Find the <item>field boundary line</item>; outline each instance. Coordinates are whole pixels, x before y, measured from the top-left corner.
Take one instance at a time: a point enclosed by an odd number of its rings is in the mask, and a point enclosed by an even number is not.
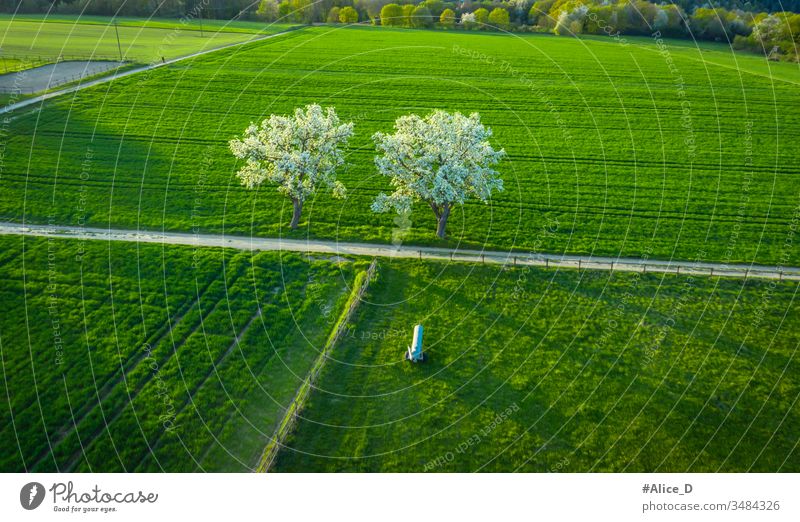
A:
[[[373,259],[367,270],[359,272],[356,276],[352,291],[345,306],[324,346],[305,379],[287,408],[272,437],[264,449],[255,471],[261,473],[268,472],[280,450],[284,447],[286,439],[296,425],[298,416],[304,407],[308,399],[316,381],[330,353],[334,348],[339,339],[345,334],[349,323],[358,307],[374,276],[377,268],[377,259]]]
[[[275,38],[303,28],[302,26],[295,26],[273,34],[259,36],[240,42],[236,42],[174,58],[160,62],[152,63],[139,67],[116,72],[112,74],[70,87],[55,91],[49,92],[8,105],[0,107],[0,115],[9,113],[62,95],[76,92],[80,90],[143,72],[174,64],[184,60],[201,56],[222,50]]]
[[[685,54],[681,57],[697,62],[709,65],[723,68],[735,71],[741,75],[741,73],[748,74],[773,81],[784,82],[793,85],[800,85],[800,82],[788,79],[760,73],[741,68],[731,65],[727,65],[707,60],[702,57],[695,57]],[[640,44],[632,44],[637,48],[657,53],[661,52],[658,49],[651,46]],[[687,47],[679,46],[672,49],[679,50],[683,49],[692,51],[699,50],[702,54],[702,49],[697,47]],[[711,52],[720,52],[714,50]],[[746,56],[753,56],[751,55],[743,55]],[[740,51],[733,51],[738,53]],[[767,61],[769,69],[769,62]]]
[[[800,267],[723,263],[681,260],[671,260],[554,254],[520,251],[504,251],[457,249],[406,245],[398,246],[382,244],[343,242],[311,239],[305,240],[266,237],[129,230],[63,226],[38,225],[0,222],[0,235],[12,235],[163,244],[226,248],[248,251],[277,251],[370,257],[404,258],[513,266],[538,266],[546,268],[653,273],[667,273],[709,277],[748,278],[800,281]]]

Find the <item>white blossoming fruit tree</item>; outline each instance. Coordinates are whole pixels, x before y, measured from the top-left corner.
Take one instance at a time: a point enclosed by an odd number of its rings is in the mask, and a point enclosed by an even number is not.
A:
[[[494,190],[502,190],[503,184],[497,171],[492,169],[505,155],[505,150],[495,150],[488,141],[492,134],[491,129],[482,126],[477,112],[466,116],[457,112],[453,114],[438,110],[423,118],[417,115],[408,115],[398,118],[395,123],[395,133],[390,135],[379,132],[372,136],[381,155],[375,157],[375,163],[380,173],[391,178],[391,184],[396,190],[391,194],[380,193],[371,205],[374,212],[384,212],[394,208],[399,214],[408,212],[413,202],[420,200],[429,204],[438,220],[437,233],[439,238],[445,238],[447,221],[454,204],[462,204],[472,196],[486,203]]]
[[[333,108],[329,107],[324,111],[319,105],[313,104],[296,110],[292,116],[271,115],[259,125],[252,124],[247,128],[242,138],[229,141],[230,149],[237,158],[245,160],[246,164],[236,173],[243,185],[253,189],[266,180],[277,185],[278,191],[291,199],[294,209],[290,227],[295,230],[299,222],[304,201],[322,184],[332,189],[333,197],[345,197],[345,187],[336,178],[336,169],[344,163],[341,147],[345,145],[353,132],[353,122],[341,124]]]

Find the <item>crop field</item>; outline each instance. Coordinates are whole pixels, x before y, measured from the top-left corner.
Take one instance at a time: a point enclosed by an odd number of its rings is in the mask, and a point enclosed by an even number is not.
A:
[[[670,471],[800,471],[800,379],[798,282],[676,274],[557,269],[379,258],[365,299],[347,323],[341,322],[372,259],[202,247],[200,233],[616,256],[800,266],[800,162],[800,67],[708,45],[633,36],[625,39],[332,26],[315,26],[199,56],[50,99],[5,115],[0,125],[0,222],[196,233],[197,246],[0,236],[0,368],[5,399],[0,407],[0,471],[247,471],[253,469],[277,425],[293,427],[270,471]],[[369,210],[375,196],[392,188],[375,167],[374,132],[390,132],[397,117],[436,110],[478,112],[508,156],[498,166],[506,188],[485,205],[470,201],[451,215],[447,240],[436,240],[433,212],[418,203],[408,221]],[[287,228],[293,205],[269,184],[247,191],[235,176],[240,166],[227,145],[251,123],[313,103],[334,107],[342,120],[356,124],[339,177],[347,188],[347,199],[337,200],[322,191],[306,202],[298,231]],[[53,60],[63,54],[115,55],[117,35],[106,17],[0,18],[1,66],[23,68],[25,54]],[[118,19],[123,52],[128,60],[145,62],[250,39],[290,27],[245,22],[186,21]],[[426,362],[412,365],[402,359],[415,324],[425,325]],[[311,390],[294,425],[286,409],[299,390]],[[346,323],[347,333],[323,358],[319,349]]]
[[[3,400],[0,409],[0,445],[3,449],[0,469],[7,471],[244,471],[252,468],[330,332],[329,328],[349,294],[357,263],[305,259],[298,255],[87,241],[0,236],[0,296],[5,311],[0,316],[0,350]]]
[[[785,63],[767,65],[757,56],[642,39],[624,45],[612,40],[571,39],[540,35],[512,36],[381,29],[382,28],[308,28],[271,40],[223,51],[49,101],[39,111],[18,113],[9,124],[0,198],[0,219],[71,224],[84,213],[88,223],[125,228],[220,231],[242,234],[287,235],[292,206],[270,186],[247,192],[233,175],[238,167],[226,144],[252,121],[310,103],[335,106],[341,117],[357,125],[348,149],[348,165],[340,175],[350,194],[344,202],[322,193],[307,203],[297,236],[379,242],[434,243],[434,217],[420,204],[400,231],[393,215],[371,213],[369,206],[376,194],[389,188],[388,180],[376,174],[372,133],[391,130],[394,118],[410,112],[425,113],[435,108],[479,113],[509,157],[499,166],[506,188],[487,205],[471,202],[450,217],[448,244],[587,254],[793,264],[800,263],[800,243],[785,243],[792,222],[797,220],[800,195],[796,144],[800,133],[800,91],[797,66]],[[76,211],[79,185],[88,187],[82,211]]]
[[[281,27],[283,24],[267,23],[254,21],[232,20],[201,19],[197,17],[186,17],[182,19],[150,18],[142,18],[121,16],[113,18],[120,27],[141,27],[167,29],[172,30],[176,29],[214,32],[218,31],[227,32],[257,33],[270,34],[274,32],[276,27]],[[20,14],[12,16],[7,14],[0,14],[0,20],[11,20],[25,22],[75,24],[77,20],[82,25],[108,25],[111,21],[110,17],[94,15],[82,15],[78,18],[74,15],[51,14],[46,16],[38,14]],[[285,28],[292,24],[284,24]]]
[[[739,52],[731,52],[729,45],[721,42],[698,41],[675,39],[670,39],[665,41],[671,52],[677,52],[682,58],[704,63],[710,67],[709,74],[718,67],[723,67],[737,71],[741,74],[741,81],[746,82],[751,75],[761,76],[776,82],[786,82],[800,85],[800,68],[793,66],[787,67],[779,63]],[[636,47],[643,50],[658,51],[657,43],[652,37],[634,36],[625,36],[624,45]],[[585,35],[580,37],[588,42],[609,42],[606,36],[597,36]]]
[[[260,30],[235,27],[231,30],[226,26],[219,23],[211,25],[201,34],[193,24],[182,24],[178,21],[154,21],[137,25],[135,20],[123,20],[118,27],[120,46],[118,50],[116,31],[110,20],[97,17],[88,20],[78,19],[37,20],[32,18],[13,18],[6,16],[0,18],[0,47],[4,56],[24,57],[32,63],[55,61],[58,57],[91,59],[118,58],[120,49],[123,60],[145,63],[178,57],[200,51],[252,39],[256,33],[270,34],[290,27],[278,24],[260,26]]]
[[[296,431],[278,457],[276,471],[482,471],[571,472],[798,471],[797,442],[800,435],[800,376],[797,284],[669,275],[564,271],[384,260],[350,331],[326,365]],[[402,360],[414,324],[424,323],[427,361],[415,365]]]

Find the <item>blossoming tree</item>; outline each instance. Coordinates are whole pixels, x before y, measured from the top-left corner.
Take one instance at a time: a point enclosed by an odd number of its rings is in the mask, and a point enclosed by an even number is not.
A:
[[[341,148],[353,133],[353,122],[342,124],[332,107],[323,110],[319,105],[314,104],[296,109],[293,116],[272,115],[259,125],[252,124],[247,128],[242,138],[229,141],[230,149],[236,157],[247,161],[237,174],[243,185],[252,189],[266,180],[277,185],[277,190],[291,199],[294,209],[290,225],[293,230],[298,226],[304,201],[317,190],[318,185],[322,184],[332,189],[333,197],[345,197],[345,187],[336,178],[336,169],[344,163]]]
[[[474,197],[486,203],[494,190],[502,190],[503,184],[498,174],[492,167],[505,156],[505,150],[495,150],[488,141],[492,134],[491,129],[483,126],[477,113],[465,116],[457,112],[453,114],[438,110],[423,118],[417,115],[408,115],[398,118],[395,123],[395,133],[390,135],[379,132],[372,136],[381,155],[375,157],[375,163],[380,173],[391,178],[391,184],[396,190],[391,194],[380,193],[371,205],[374,212],[383,212],[393,209],[402,214],[409,211],[414,200],[425,201],[432,208],[437,220],[437,234],[439,238],[445,238],[447,221],[453,206]]]

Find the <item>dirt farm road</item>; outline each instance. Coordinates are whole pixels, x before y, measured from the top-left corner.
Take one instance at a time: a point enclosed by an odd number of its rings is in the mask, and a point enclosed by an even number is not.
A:
[[[511,266],[538,266],[552,268],[582,269],[649,273],[654,272],[716,277],[751,278],[800,281],[800,267],[784,267],[666,260],[565,255],[519,252],[453,249],[403,245],[387,245],[363,243],[239,236],[219,234],[203,234],[39,225],[0,222],[0,235],[14,235],[91,240],[149,243],[258,251],[280,251],[337,256],[353,256],[439,260],[459,262],[497,264]]]

